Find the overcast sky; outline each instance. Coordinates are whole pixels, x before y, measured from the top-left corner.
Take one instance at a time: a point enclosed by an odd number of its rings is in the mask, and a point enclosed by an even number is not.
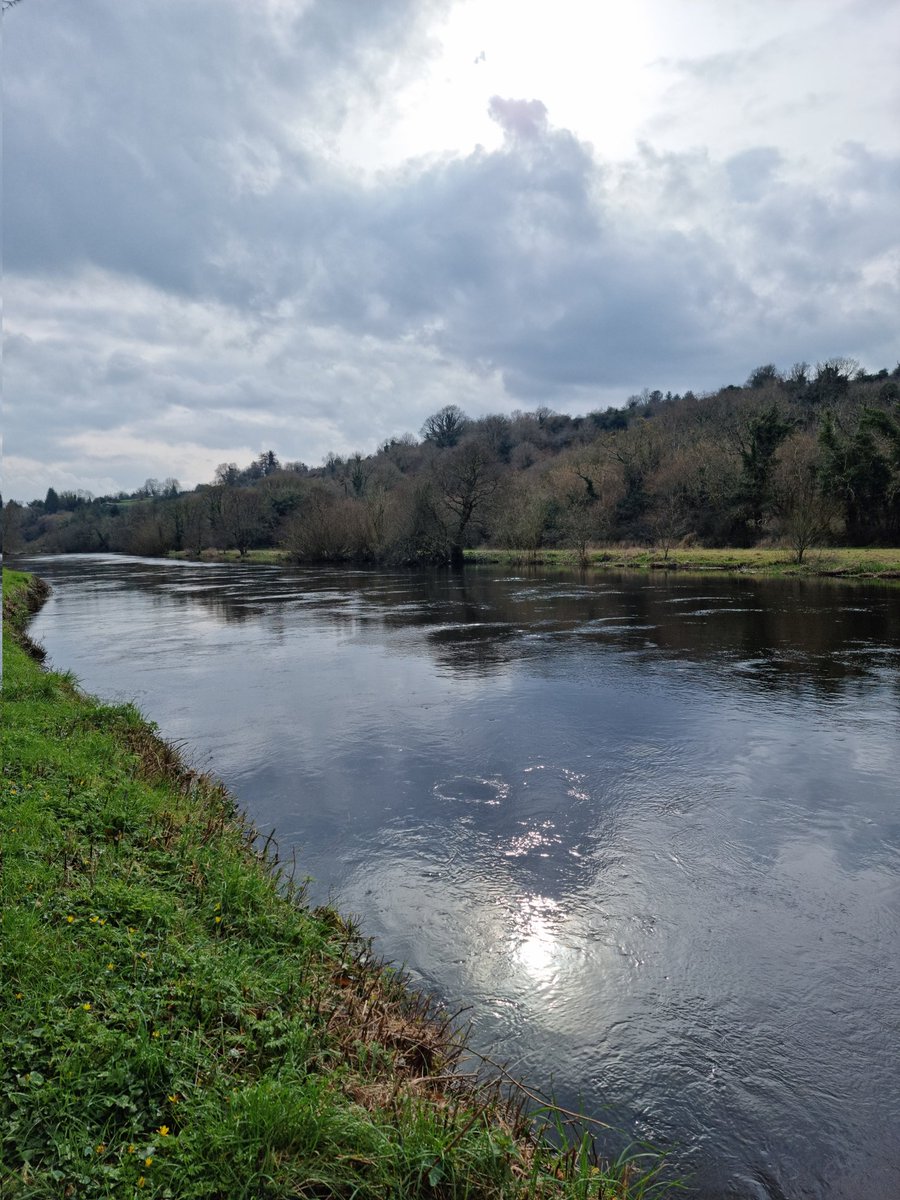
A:
[[[271,0],[23,0],[4,15],[4,495],[26,500],[55,488],[132,489],[151,476],[206,482],[220,461],[247,462],[264,449],[311,463],[420,428],[426,415],[453,401],[473,415],[546,405],[573,413],[621,402],[644,387],[700,390],[743,381],[756,365],[851,355],[873,370],[900,358],[900,5],[892,0]]]

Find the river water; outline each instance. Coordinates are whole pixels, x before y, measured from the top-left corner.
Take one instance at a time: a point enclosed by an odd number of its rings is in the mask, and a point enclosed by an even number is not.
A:
[[[900,1182],[900,589],[796,581],[471,569],[462,574],[268,568],[73,555],[30,563],[55,589],[33,628],[56,667],[74,669],[86,690],[135,702],[201,767],[223,777],[262,830],[272,829],[314,878],[312,898],[358,914],[379,950],[452,1005],[471,1005],[474,1044],[565,1104],[597,1115],[626,1132],[612,1139],[646,1138],[666,1149],[701,1197],[897,1199]]]

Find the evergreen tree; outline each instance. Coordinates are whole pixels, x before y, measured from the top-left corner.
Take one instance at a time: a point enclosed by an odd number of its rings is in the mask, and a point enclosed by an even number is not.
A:
[[[754,534],[758,534],[770,512],[772,503],[772,476],[778,448],[795,426],[794,420],[783,416],[777,404],[774,400],[771,405],[748,421],[740,450],[742,473],[740,492],[746,522]]]

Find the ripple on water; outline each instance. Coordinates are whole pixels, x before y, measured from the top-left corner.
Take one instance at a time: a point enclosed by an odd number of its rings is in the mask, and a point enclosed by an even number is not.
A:
[[[509,796],[509,784],[497,777],[462,776],[458,775],[436,783],[431,791],[436,799],[443,802],[494,807],[501,805]]]

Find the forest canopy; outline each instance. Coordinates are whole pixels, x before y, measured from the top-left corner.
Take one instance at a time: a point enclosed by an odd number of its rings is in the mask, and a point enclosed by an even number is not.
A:
[[[813,367],[799,362],[785,373],[769,362],[755,369],[744,384],[701,395],[646,390],[625,404],[572,417],[546,408],[473,418],[452,404],[425,418],[418,439],[410,434],[391,438],[369,453],[329,454],[320,466],[281,461],[273,449],[248,464],[222,463],[211,480],[186,493],[175,479],[148,479],[132,492],[100,497],[50,487],[44,497],[23,505],[11,500],[4,507],[4,548],[9,552],[116,552],[149,555],[278,547],[300,562],[445,563],[460,559],[465,547],[488,546],[535,552],[545,547],[566,547],[583,556],[589,547],[611,544],[750,546],[773,541],[791,546],[799,557],[813,544],[900,544],[900,367],[867,374],[852,360],[836,358]]]

